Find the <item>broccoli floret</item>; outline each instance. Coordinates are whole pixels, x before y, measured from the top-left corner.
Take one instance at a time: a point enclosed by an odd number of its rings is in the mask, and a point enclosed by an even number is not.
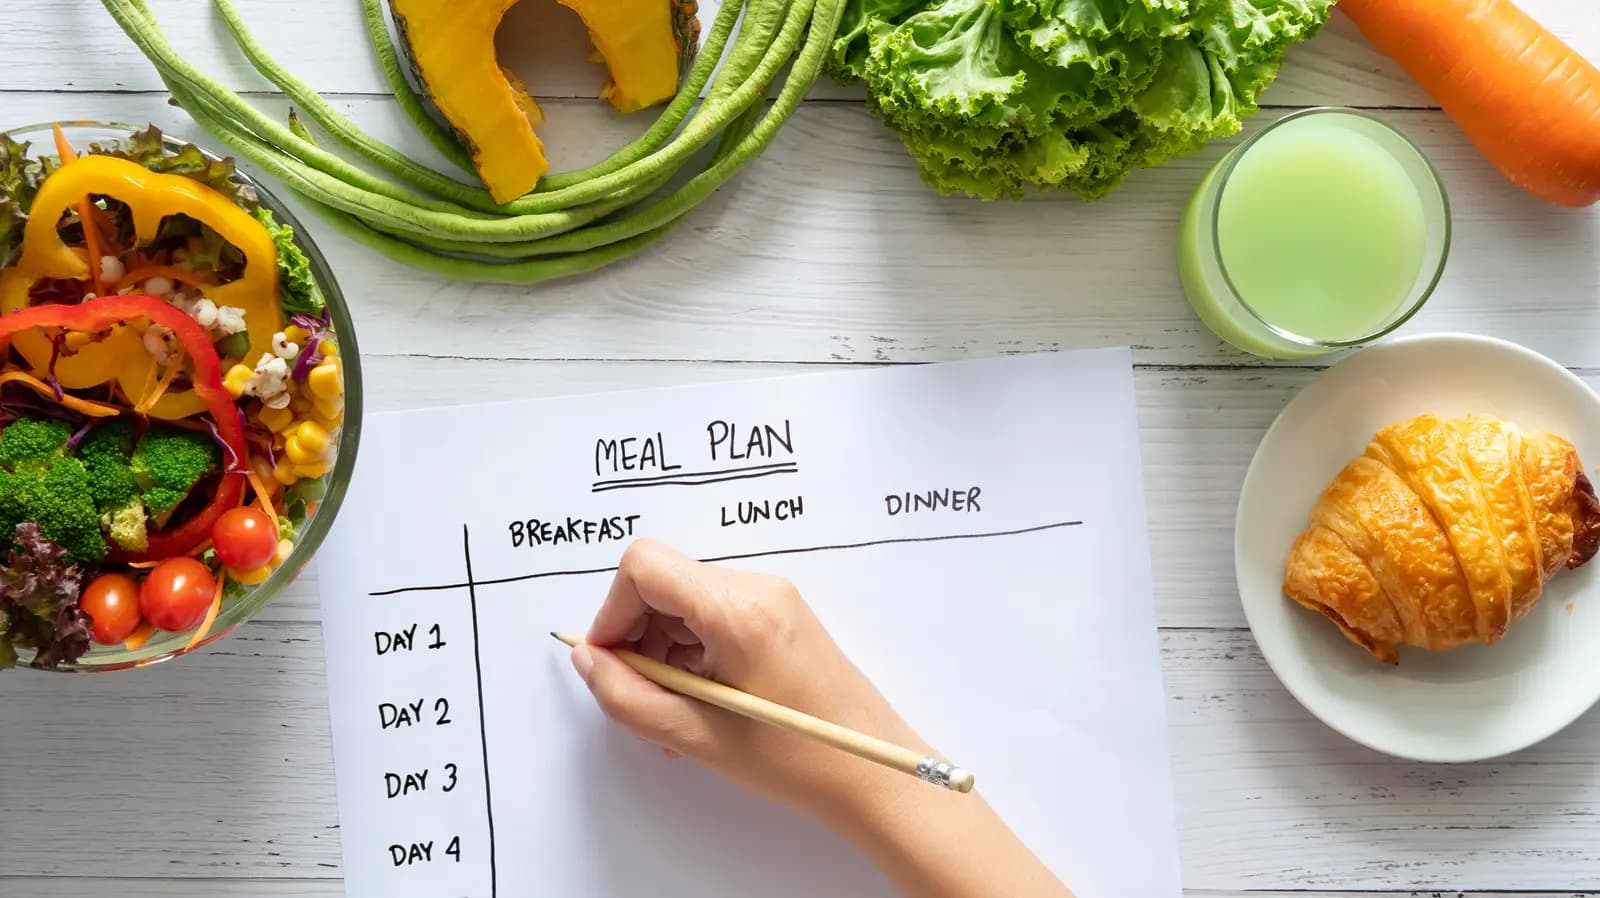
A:
[[[204,476],[220,470],[222,454],[208,434],[166,427],[152,429],[143,436],[131,455],[131,469],[135,481],[142,490],[144,504],[150,513],[160,516],[171,512]]]
[[[75,459],[62,456],[46,462],[34,461],[25,462],[24,467],[0,476],[0,517],[14,534],[15,523],[29,521],[37,523],[42,537],[65,548],[73,561],[86,564],[96,564],[106,556],[108,547],[101,534],[100,518],[90,491],[87,473],[82,463]],[[12,538],[8,537],[5,544],[10,545]]]
[[[125,550],[141,553],[148,548],[148,526],[144,501],[133,473],[131,456],[134,446],[132,422],[125,418],[117,418],[90,431],[79,444],[77,452],[86,469],[90,490],[100,514],[100,527],[112,541]]]
[[[87,470],[91,492],[99,509],[104,513],[125,507],[139,496],[139,490],[131,469],[131,454],[133,446],[132,425],[125,419],[119,418],[98,427],[85,436],[78,446],[78,456]]]
[[[147,520],[143,500],[136,496],[124,504],[102,511],[100,521],[101,527],[118,546],[130,552],[144,552],[149,548]]]
[[[0,553],[8,549],[13,545],[16,526],[28,520],[26,482],[34,479],[34,475],[27,473],[15,474],[0,468]]]
[[[0,464],[13,470],[20,466],[31,466],[40,465],[63,454],[65,445],[72,435],[72,429],[67,423],[55,420],[22,418],[11,422],[0,435]]]
[[[117,417],[96,426],[80,441],[77,452],[81,458],[97,454],[108,453],[119,455],[125,458],[132,454],[134,443],[133,424],[127,417]]]
[[[65,455],[65,446],[73,431],[66,422],[24,418],[11,422],[0,436],[0,463],[8,470],[0,470],[0,547],[10,548],[18,523],[36,522],[44,539],[65,547],[75,562],[96,563],[105,557],[108,548],[100,533],[99,516],[91,491],[87,471],[81,462]]]

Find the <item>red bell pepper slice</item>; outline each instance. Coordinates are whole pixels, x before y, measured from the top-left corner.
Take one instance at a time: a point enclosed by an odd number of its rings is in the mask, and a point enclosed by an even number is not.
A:
[[[247,453],[241,415],[221,380],[221,362],[207,333],[185,313],[156,297],[132,294],[99,298],[74,305],[52,304],[37,305],[0,316],[0,345],[4,345],[16,334],[32,328],[57,328],[92,333],[142,317],[171,330],[191,360],[194,393],[206,403],[218,435],[230,452],[213,498],[204,508],[177,528],[150,534],[148,550],[137,553],[114,551],[111,557],[124,562],[154,561],[188,553],[208,538],[218,517],[241,502],[246,484],[244,469]]]

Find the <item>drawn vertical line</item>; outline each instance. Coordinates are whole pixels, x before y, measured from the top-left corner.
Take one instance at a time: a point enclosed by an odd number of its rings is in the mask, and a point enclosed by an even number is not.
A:
[[[492,796],[490,781],[485,711],[477,602],[470,552],[470,537],[467,525],[463,523],[463,550],[472,623],[473,647],[480,729],[480,739],[489,847],[489,865],[491,880],[490,898],[497,898],[496,851]]]

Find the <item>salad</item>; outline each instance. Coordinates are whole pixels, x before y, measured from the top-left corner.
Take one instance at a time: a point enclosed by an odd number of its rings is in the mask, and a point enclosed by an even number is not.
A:
[[[204,639],[222,606],[282,566],[324,493],[344,419],[344,386],[338,342],[307,258],[226,159],[214,159],[193,145],[171,145],[154,126],[78,154],[57,125],[53,152],[0,136],[0,669],[26,660],[37,669],[72,664],[97,644],[137,649],[158,632],[190,633],[189,647]]]

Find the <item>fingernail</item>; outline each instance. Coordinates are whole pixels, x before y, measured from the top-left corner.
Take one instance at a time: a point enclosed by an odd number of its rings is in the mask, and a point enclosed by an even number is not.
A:
[[[571,654],[571,661],[580,678],[587,682],[594,663],[594,659],[591,650],[586,646],[581,645],[574,648]]]

